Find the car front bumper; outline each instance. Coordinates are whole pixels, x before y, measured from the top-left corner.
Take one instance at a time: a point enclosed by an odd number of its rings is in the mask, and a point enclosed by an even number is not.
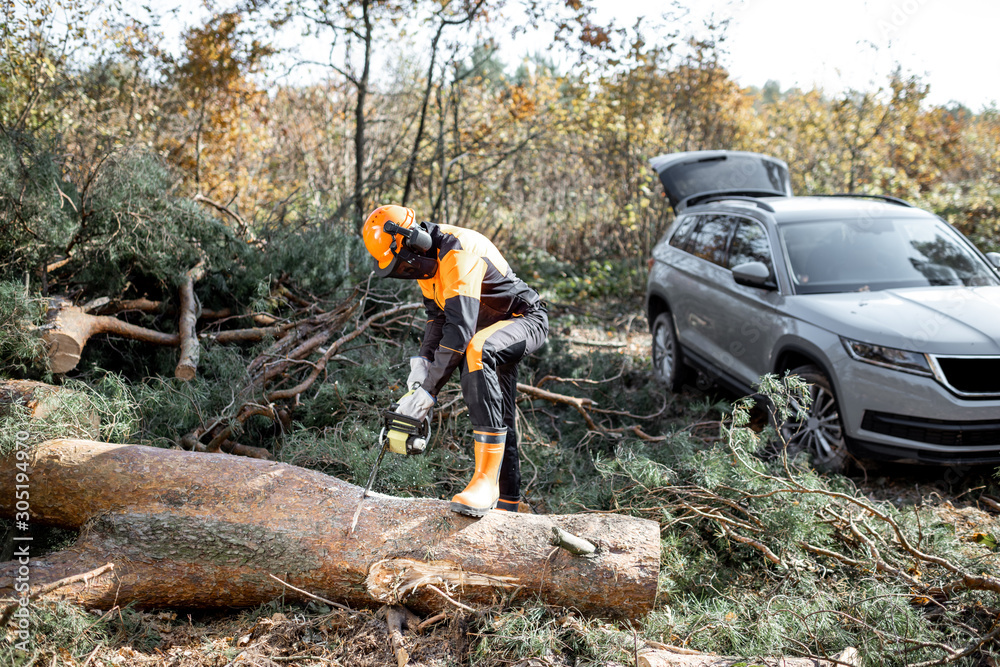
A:
[[[882,459],[902,460],[923,463],[1000,463],[1000,399],[964,399],[954,395],[934,379],[872,365],[852,359],[845,355],[833,362],[837,396],[844,428],[853,450],[859,455]]]

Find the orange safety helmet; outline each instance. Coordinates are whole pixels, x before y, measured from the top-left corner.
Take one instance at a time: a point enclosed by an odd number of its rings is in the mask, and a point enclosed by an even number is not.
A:
[[[410,279],[424,279],[432,277],[437,271],[437,259],[419,254],[428,251],[431,246],[431,239],[423,224],[417,225],[414,210],[396,205],[386,205],[375,209],[368,217],[363,226],[362,233],[366,248],[375,260],[375,272],[377,276]]]

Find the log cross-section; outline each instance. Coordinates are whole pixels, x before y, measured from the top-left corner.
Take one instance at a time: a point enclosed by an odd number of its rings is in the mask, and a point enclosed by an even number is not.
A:
[[[49,322],[43,334],[43,339],[47,345],[50,369],[55,373],[65,373],[74,369],[80,360],[82,352],[91,336],[98,334],[113,334],[154,344],[168,346],[177,346],[180,339],[178,334],[160,332],[133,325],[110,316],[91,315],[79,307],[73,306],[63,301],[57,301],[49,311],[47,318]]]
[[[53,594],[97,609],[119,605],[199,607],[258,605],[281,595],[297,595],[277,581],[354,606],[405,604],[420,612],[454,609],[453,604],[490,604],[537,598],[548,604],[571,606],[585,613],[638,618],[653,609],[660,562],[659,526],[656,522],[615,514],[539,515],[493,511],[477,521],[451,512],[447,500],[409,499],[373,494],[366,498],[356,530],[348,536],[348,528],[363,489],[341,480],[295,466],[268,461],[81,440],[56,440],[41,444],[31,455],[32,521],[68,527],[86,527],[74,547],[32,561],[33,588],[111,562],[115,569],[87,585],[66,585]],[[580,558],[550,544],[553,526],[602,545],[594,557]],[[12,594],[8,587],[17,563],[0,564],[0,596]],[[13,488],[14,463],[0,460],[0,488]],[[14,516],[10,497],[0,498],[0,516]]]

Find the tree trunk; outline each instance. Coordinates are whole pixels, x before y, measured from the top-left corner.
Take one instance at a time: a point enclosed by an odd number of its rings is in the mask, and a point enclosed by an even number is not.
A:
[[[353,197],[356,217],[360,220],[364,220],[367,214],[364,197],[365,175],[364,169],[365,137],[366,126],[365,111],[370,75],[373,29],[370,13],[370,0],[361,0],[361,7],[364,26],[364,33],[362,37],[364,45],[364,59],[361,77],[356,81],[357,97],[355,112],[355,135],[354,139],[355,161],[355,188]]]
[[[81,440],[52,440],[37,447],[30,456],[31,522],[84,528],[76,545],[64,551],[31,559],[30,574],[33,587],[114,562],[114,570],[88,582],[68,585],[51,594],[99,609],[119,605],[194,607],[254,606],[276,598],[305,599],[268,576],[272,574],[291,585],[356,607],[401,603],[423,612],[443,610],[455,604],[489,604],[538,598],[548,604],[574,607],[586,613],[637,618],[653,609],[661,556],[658,523],[614,514],[538,515],[492,511],[479,521],[453,513],[445,500],[396,498],[374,493],[366,498],[355,533],[347,532],[362,492],[361,488],[314,471],[268,461]],[[578,557],[550,544],[554,526],[594,543],[599,548],[592,557]],[[0,565],[0,596],[10,595],[16,561]],[[14,488],[16,470],[13,457],[0,465],[0,488]],[[0,496],[0,516],[14,517],[13,494]]]
[[[410,157],[408,161],[406,178],[401,203],[403,207],[407,205],[413,184],[416,165],[418,159],[424,132],[428,105],[433,86],[433,80],[435,64],[439,41],[447,22],[442,19],[431,42],[431,49],[430,62],[428,67],[427,80],[423,96],[418,124]]]

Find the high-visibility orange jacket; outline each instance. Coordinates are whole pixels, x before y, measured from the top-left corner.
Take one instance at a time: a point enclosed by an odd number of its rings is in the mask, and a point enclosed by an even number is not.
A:
[[[428,320],[419,354],[431,361],[423,388],[435,397],[460,362],[474,333],[497,322],[525,313],[538,305],[540,301],[538,294],[518,277],[491,241],[480,233],[459,227],[426,223],[437,255],[438,269],[432,278],[417,281],[423,294]]]

